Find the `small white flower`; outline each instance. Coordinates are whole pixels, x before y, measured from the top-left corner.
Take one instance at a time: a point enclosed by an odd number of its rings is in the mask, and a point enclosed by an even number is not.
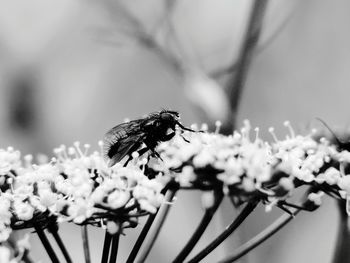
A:
[[[108,194],[107,201],[108,206],[114,209],[116,209],[125,206],[126,204],[130,199],[130,193],[127,191],[114,190],[114,191]]]
[[[19,219],[25,221],[27,221],[33,218],[34,210],[34,209],[31,205],[26,202],[24,202],[21,200],[15,200],[13,206],[14,212]]]
[[[320,192],[315,193],[311,193],[308,195],[308,199],[313,202],[316,206],[320,206],[322,203],[322,199],[320,199],[324,196],[324,192],[318,191]]]
[[[321,184],[325,182],[330,185],[333,185],[338,184],[341,178],[341,175],[339,170],[333,167],[329,167],[324,173],[319,174],[315,180],[317,182]]]

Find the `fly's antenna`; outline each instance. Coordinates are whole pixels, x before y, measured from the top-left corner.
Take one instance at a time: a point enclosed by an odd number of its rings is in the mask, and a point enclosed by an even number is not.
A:
[[[333,130],[331,129],[327,123],[320,118],[318,117],[315,118],[322,123],[330,132],[331,133],[338,144],[339,145],[343,145],[344,143],[340,141],[340,140]]]

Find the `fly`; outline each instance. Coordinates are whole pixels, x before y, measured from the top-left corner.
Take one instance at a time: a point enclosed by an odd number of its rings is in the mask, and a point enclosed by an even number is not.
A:
[[[161,142],[168,141],[175,136],[175,129],[177,125],[183,130],[193,132],[195,131],[182,125],[179,120],[180,118],[178,111],[163,110],[161,111],[152,113],[145,117],[120,124],[114,127],[107,132],[104,137],[104,156],[108,163],[109,168],[110,167],[121,161],[124,157],[128,156],[128,158],[124,165],[125,167],[132,158],[131,156],[133,152],[138,152],[140,156],[149,151],[156,157],[160,158],[159,154],[155,151],[156,146]]]

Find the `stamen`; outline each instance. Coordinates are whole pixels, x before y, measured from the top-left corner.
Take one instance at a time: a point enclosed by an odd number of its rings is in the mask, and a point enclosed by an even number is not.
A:
[[[74,154],[77,158],[78,156],[75,149],[76,148],[70,147],[69,147],[68,150],[68,154],[73,156]]]
[[[295,138],[295,133],[289,121],[285,121],[284,124],[284,126],[288,128],[291,136],[293,138]]]
[[[249,135],[251,128],[251,126],[249,120],[247,120],[247,119],[243,121],[243,125],[244,124],[242,129],[241,130],[242,136],[246,138],[247,139],[249,139]]]
[[[275,127],[270,127],[268,130],[269,132],[272,136],[276,143],[280,142],[279,141],[274,131],[275,131],[274,128]]]
[[[78,153],[82,158],[84,155],[80,148],[80,142],[78,141],[74,142],[73,144],[75,147]]]
[[[218,134],[222,125],[222,122],[221,121],[217,121],[215,122],[216,130],[215,128],[215,133]]]
[[[105,230],[106,228],[107,230],[106,224],[105,226],[104,222],[102,218],[100,220],[101,228]]]
[[[61,149],[62,158],[64,159],[68,159],[68,156],[66,150],[66,146],[62,144],[59,148]]]
[[[259,139],[259,129],[257,126],[254,130],[256,135],[255,137],[255,141],[256,143]]]

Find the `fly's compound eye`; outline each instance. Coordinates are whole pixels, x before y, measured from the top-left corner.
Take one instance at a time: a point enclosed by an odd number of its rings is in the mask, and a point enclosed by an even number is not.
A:
[[[169,113],[163,113],[161,116],[161,118],[162,120],[167,122],[169,123],[174,122],[177,118],[177,117]]]

